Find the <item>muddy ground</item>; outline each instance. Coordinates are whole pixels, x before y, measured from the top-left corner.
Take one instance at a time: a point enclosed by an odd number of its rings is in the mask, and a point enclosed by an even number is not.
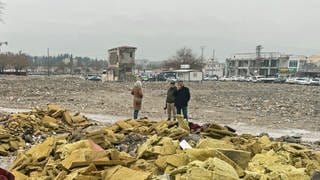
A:
[[[225,124],[245,124],[267,128],[294,128],[315,131],[320,131],[320,86],[311,86],[280,84],[273,84],[242,82],[222,82],[210,81],[212,82],[194,83],[185,82],[185,85],[190,88],[191,94],[191,101],[189,105],[189,113],[192,121],[199,122],[215,122]],[[70,110],[85,113],[130,117],[132,116],[132,97],[130,91],[133,83],[104,82],[106,83],[83,80],[77,76],[72,77],[60,76],[41,77],[37,76],[20,77],[8,76],[0,76],[0,107],[25,109],[38,106],[43,107],[49,103],[54,103],[59,104]],[[166,115],[163,110],[166,92],[168,84],[164,82],[143,82],[143,89],[144,94],[143,107],[140,116],[158,119],[165,119]]]

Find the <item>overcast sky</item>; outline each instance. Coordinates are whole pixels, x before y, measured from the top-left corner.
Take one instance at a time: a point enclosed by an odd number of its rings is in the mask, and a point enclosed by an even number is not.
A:
[[[216,52],[216,56],[222,61],[233,53],[242,52],[255,52],[255,45],[262,44],[265,51],[275,51],[293,54],[302,54],[307,55],[320,54],[320,0],[315,0],[1,0],[6,4],[3,17],[4,23],[0,24],[0,41],[9,41],[9,46],[1,48],[6,51],[21,51],[34,55],[42,55],[46,54],[46,48],[50,48],[51,54],[70,53],[76,55],[105,58],[109,48],[122,45],[138,46],[136,58],[144,58],[152,60],[163,60],[173,55],[176,50],[184,46],[192,48],[197,55],[201,55],[200,46],[205,46],[205,57],[211,57],[213,47]]]

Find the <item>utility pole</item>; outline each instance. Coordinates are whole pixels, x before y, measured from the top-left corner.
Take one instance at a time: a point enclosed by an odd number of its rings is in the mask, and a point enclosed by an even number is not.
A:
[[[205,46],[200,46],[201,50],[201,61],[205,60],[203,59],[204,57],[204,50]]]
[[[212,59],[214,62],[215,58],[215,49],[213,49],[213,54]]]
[[[73,57],[71,53],[70,56],[70,74],[73,75]]]
[[[50,75],[50,59],[49,52],[49,48],[47,48],[47,73],[49,77]]]

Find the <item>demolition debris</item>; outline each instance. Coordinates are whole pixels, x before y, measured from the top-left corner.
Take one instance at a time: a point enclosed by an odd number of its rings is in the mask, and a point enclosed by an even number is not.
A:
[[[57,105],[49,104],[46,109],[41,109],[33,108],[30,112],[16,113],[11,114],[7,116],[2,116],[0,123],[0,155],[4,156],[8,156],[12,152],[25,148],[26,145],[30,146],[37,143],[41,142],[48,137],[53,135],[60,134],[67,134],[71,135],[78,131],[80,131],[93,124],[84,116],[78,113],[71,115],[71,113]]]
[[[120,120],[113,124],[91,131],[76,131],[80,134],[77,139],[72,138],[67,134],[57,136],[53,135],[49,136],[41,143],[33,146],[25,152],[19,152],[10,169],[17,179],[53,179],[57,180],[68,179],[104,179],[113,180],[126,178],[134,180],[145,179],[174,179],[178,180],[189,179],[245,179],[249,180],[260,179],[309,179],[320,170],[320,152],[300,144],[272,141],[267,135],[255,136],[249,134],[237,135],[233,129],[212,123],[203,125],[190,124],[179,116],[177,121],[152,121],[148,119],[132,120]],[[48,110],[40,111],[41,116],[34,110],[24,116],[19,122],[28,119],[32,122],[28,127],[40,129],[42,133],[60,129],[67,131],[75,127],[84,127],[91,123],[82,116],[78,115],[65,115],[67,111],[57,106],[48,106]],[[8,136],[6,140],[10,141],[13,136]],[[11,115],[10,120],[18,115]],[[15,133],[21,134],[18,128]],[[23,144],[17,144],[17,148]],[[21,139],[16,141],[20,143]]]

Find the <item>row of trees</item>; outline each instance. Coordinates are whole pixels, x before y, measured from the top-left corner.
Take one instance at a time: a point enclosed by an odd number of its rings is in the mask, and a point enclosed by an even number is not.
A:
[[[5,54],[0,54],[0,72],[4,72],[5,70],[9,68],[10,69],[15,69],[16,72],[20,71],[29,65],[29,60],[27,55],[25,54],[20,53],[18,54],[11,53],[7,53]]]
[[[13,69],[17,72],[24,70],[28,70],[30,72],[42,72],[47,71],[53,73],[78,73],[94,71],[99,71],[107,67],[107,62],[103,60],[93,59],[86,57],[74,57],[68,54],[63,54],[56,56],[51,56],[47,57],[43,56],[30,56],[25,54],[19,53],[18,54],[12,53],[2,53],[0,56],[0,72],[3,72],[7,70],[13,70]]]
[[[47,56],[37,56],[31,57],[31,63],[29,67],[31,71],[36,71],[40,67],[50,69],[50,71],[54,71],[55,72],[64,74],[69,73],[73,74],[74,73],[88,73],[92,71],[100,71],[107,68],[107,62],[104,60],[92,59],[88,57],[79,57],[77,56],[75,57],[69,54],[59,54],[61,55],[45,57]]]

